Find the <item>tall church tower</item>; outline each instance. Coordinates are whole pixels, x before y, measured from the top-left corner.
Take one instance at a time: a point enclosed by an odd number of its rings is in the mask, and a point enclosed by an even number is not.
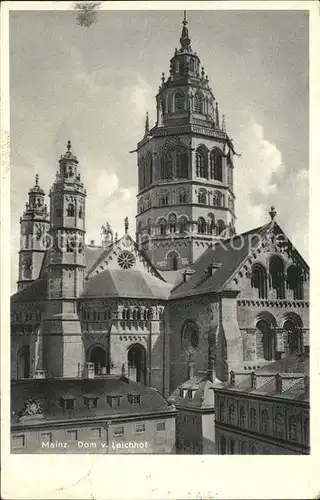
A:
[[[39,276],[45,250],[45,239],[49,226],[49,216],[45,202],[45,194],[39,185],[39,177],[37,173],[35,180],[35,185],[30,190],[28,194],[29,198],[22,216],[20,219],[20,240],[19,263],[19,278],[17,283],[19,291],[28,286]]]
[[[227,237],[235,232],[235,219],[233,183],[233,167],[234,147],[226,131],[224,116],[220,116],[219,108],[211,89],[208,78],[197,54],[191,47],[185,13],[180,41],[180,49],[176,50],[170,62],[170,73],[167,79],[162,73],[162,82],[156,97],[157,119],[155,126],[150,129],[148,115],[146,119],[144,138],[137,145],[139,180],[137,203],[136,230],[137,241],[146,252],[152,262],[158,269],[169,270],[185,267],[193,263],[210,244],[217,239]]]
[[[71,151],[71,144],[69,140],[66,153],[59,159],[59,167],[55,181],[50,191],[50,228],[51,244],[48,253],[48,261],[47,268],[48,276],[47,307],[44,323],[42,327],[43,343],[43,358],[44,366],[50,377],[78,377],[83,361],[83,351],[81,327],[77,312],[77,298],[83,290],[85,261],[84,256],[85,212],[85,201],[86,193],[78,171],[78,161]]]

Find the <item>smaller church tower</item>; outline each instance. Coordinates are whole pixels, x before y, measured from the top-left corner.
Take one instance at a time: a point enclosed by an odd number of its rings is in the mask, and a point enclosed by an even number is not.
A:
[[[45,200],[45,194],[39,183],[38,173],[35,178],[35,185],[30,190],[28,194],[29,198],[22,216],[20,219],[20,240],[19,265],[18,292],[29,285],[38,278],[41,267],[46,246],[46,237],[49,227],[49,216]]]
[[[58,170],[55,181],[50,191],[50,234],[51,244],[48,253],[47,273],[48,277],[48,284],[45,320],[42,329],[44,352],[44,365],[49,377],[76,377],[81,374],[83,361],[83,350],[81,326],[77,312],[77,299],[83,290],[85,262],[84,253],[85,218],[85,202],[86,192],[80,177],[78,160],[71,150],[71,144],[68,140],[67,151],[60,157]]]

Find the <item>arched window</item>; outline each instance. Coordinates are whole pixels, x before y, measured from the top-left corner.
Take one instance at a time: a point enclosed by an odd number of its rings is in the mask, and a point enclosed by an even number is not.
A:
[[[194,60],[192,57],[189,62],[189,67],[191,72],[194,72],[195,71],[195,67]]]
[[[151,153],[148,153],[146,158],[145,169],[145,186],[152,184],[153,180],[153,174],[152,170],[153,168],[152,161],[152,157]]]
[[[83,205],[81,204],[80,203],[78,215],[79,219],[82,219],[83,215]]]
[[[181,149],[179,149],[176,153],[176,174],[177,178],[188,178],[188,154],[185,148]]]
[[[289,440],[293,441],[297,441],[298,440],[297,427],[297,420],[296,416],[291,416],[289,419]]]
[[[160,230],[160,234],[163,235],[167,234],[166,233],[166,229],[167,225],[166,220],[162,219],[161,219],[159,223]]]
[[[177,112],[186,110],[185,109],[185,96],[183,92],[178,91],[178,92],[175,93],[174,100],[174,110]]]
[[[263,299],[267,298],[267,276],[265,268],[261,265],[259,264],[255,264],[252,268],[251,286],[254,288],[258,289],[259,297],[259,298]]]
[[[268,410],[264,409],[262,412],[261,417],[261,428],[262,432],[267,433],[269,432],[269,417]]]
[[[271,288],[276,289],[276,299],[285,299],[284,276],[284,266],[283,262],[281,258],[277,256],[272,256],[269,264],[270,284]]]
[[[197,113],[202,114],[203,112],[203,98],[201,93],[200,92],[196,92],[196,93],[194,96],[194,112]]]
[[[71,203],[69,203],[67,209],[67,216],[70,217],[74,217],[75,213],[75,208],[73,204]]]
[[[169,199],[168,198],[168,194],[162,194],[160,197],[159,202],[160,200],[160,206],[167,206],[168,204]]]
[[[140,189],[142,189],[145,187],[146,183],[145,181],[146,181],[145,163],[145,158],[141,158],[139,166],[139,181]]]
[[[178,268],[178,259],[179,257],[177,253],[175,252],[170,252],[167,257],[167,259],[168,265],[170,270],[177,270]]]
[[[198,223],[198,233],[203,234],[207,233],[206,232],[206,222],[204,218],[200,217],[199,216]]]
[[[188,221],[185,217],[181,217],[179,220],[179,224],[180,232],[181,234],[187,232],[188,232]]]
[[[210,152],[210,178],[222,182],[222,153],[216,149]]]
[[[196,152],[196,173],[198,177],[207,178],[208,178],[208,163],[207,152],[204,147],[199,147]]]
[[[176,231],[176,219],[177,219],[175,214],[170,214],[168,218],[169,228],[170,233],[175,233]]]
[[[229,407],[229,423],[232,425],[236,424],[235,423],[235,407],[232,403]]]
[[[278,411],[275,415],[274,420],[274,434],[278,437],[284,437],[284,419],[283,415],[279,412]]]
[[[173,162],[172,155],[170,151],[164,151],[164,152],[161,157],[161,159],[160,176],[162,180],[168,180],[173,178]]]
[[[223,203],[222,204],[223,197],[222,193],[219,191],[215,191],[213,195],[213,201],[212,199],[213,206],[221,207]]]
[[[289,318],[284,322],[283,327],[287,334],[289,352],[290,354],[302,352],[301,351],[302,346],[301,331],[297,324],[293,319]]]
[[[224,436],[222,435],[220,438],[219,446],[220,448],[220,454],[224,455],[225,453],[226,455],[226,440]]]
[[[179,203],[182,203],[183,204],[187,202],[187,195],[186,191],[181,191],[179,194]]]
[[[250,425],[251,429],[256,429],[257,423],[257,412],[255,408],[251,408],[250,411]]]
[[[149,217],[147,220],[147,231],[150,236],[151,234],[151,220]]]
[[[198,203],[201,204],[207,204],[207,195],[206,191],[203,190],[198,193]]]
[[[275,359],[275,336],[274,331],[271,330],[271,327],[268,321],[264,319],[258,321],[256,327],[262,336],[262,340],[263,356],[265,360],[271,360]]]
[[[215,219],[213,214],[211,213],[209,214],[208,215],[209,219],[208,226],[208,230],[209,234],[213,235],[214,234],[215,226]]]
[[[222,234],[226,227],[224,221],[222,220],[218,220],[217,223],[217,235],[218,235]]]
[[[303,300],[303,277],[302,273],[301,268],[295,265],[290,265],[287,271],[287,281],[289,289],[293,290],[293,296],[294,300]]]

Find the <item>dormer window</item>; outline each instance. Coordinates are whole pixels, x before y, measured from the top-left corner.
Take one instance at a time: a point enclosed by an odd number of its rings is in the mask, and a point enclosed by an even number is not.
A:
[[[138,394],[128,394],[128,400],[130,404],[135,405],[140,405],[141,403],[141,396]]]
[[[74,410],[75,406],[75,400],[76,398],[72,396],[64,396],[60,398],[60,405],[64,411],[69,410],[69,411]]]
[[[88,396],[84,396],[84,405],[88,408],[97,408],[98,404],[98,399],[100,399],[96,396],[91,396],[92,395]]]
[[[116,407],[120,406],[121,402],[122,396],[118,396],[108,395],[107,398],[107,404],[108,404],[112,407]]]

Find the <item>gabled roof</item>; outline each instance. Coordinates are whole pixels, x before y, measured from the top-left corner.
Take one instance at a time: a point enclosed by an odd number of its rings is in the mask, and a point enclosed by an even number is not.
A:
[[[188,277],[185,283],[181,280],[179,284],[172,290],[170,298],[172,299],[187,296],[196,295],[209,292],[220,291],[227,281],[242,263],[249,253],[250,249],[259,242],[269,229],[270,224],[259,227],[238,235],[234,235],[228,239],[219,241],[207,249],[191,267],[194,273]],[[221,264],[220,266],[213,270],[212,276],[206,279],[207,268],[214,262]]]
[[[172,286],[165,282],[145,272],[139,270],[123,269],[107,269],[92,277],[86,282],[81,298],[106,297],[142,298],[160,299],[167,300]]]

